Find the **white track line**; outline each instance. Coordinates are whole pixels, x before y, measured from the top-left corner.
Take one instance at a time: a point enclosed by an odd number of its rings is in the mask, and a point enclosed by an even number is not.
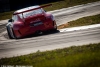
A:
[[[82,26],[70,28],[59,29],[61,30],[58,31],[63,32],[67,32],[72,31],[81,30],[93,28],[100,27],[100,24],[95,24],[93,25]]]

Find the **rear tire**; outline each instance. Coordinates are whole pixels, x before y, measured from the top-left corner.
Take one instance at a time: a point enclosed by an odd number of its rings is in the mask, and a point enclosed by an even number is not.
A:
[[[7,31],[9,39],[13,39],[13,37],[12,37],[8,28],[7,26]]]
[[[54,29],[52,30],[57,31],[57,25],[55,21],[53,23]]]

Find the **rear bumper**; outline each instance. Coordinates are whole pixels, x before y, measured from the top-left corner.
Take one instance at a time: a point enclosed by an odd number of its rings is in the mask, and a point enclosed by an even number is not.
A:
[[[44,24],[37,26],[32,26],[34,27],[30,26],[29,27],[21,28],[17,29],[19,30],[14,30],[14,31],[16,38],[19,38],[24,37],[28,35],[36,33],[38,31],[42,31],[43,32],[48,30],[55,29],[56,21],[48,20],[50,21],[46,21],[42,23]],[[24,31],[22,30],[26,30],[26,32]],[[27,28],[27,30],[25,29]]]

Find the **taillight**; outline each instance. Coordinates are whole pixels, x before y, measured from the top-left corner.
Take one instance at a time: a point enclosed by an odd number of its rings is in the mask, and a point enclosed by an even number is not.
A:
[[[54,22],[54,18],[51,14],[51,16],[47,16],[46,19],[52,19]]]

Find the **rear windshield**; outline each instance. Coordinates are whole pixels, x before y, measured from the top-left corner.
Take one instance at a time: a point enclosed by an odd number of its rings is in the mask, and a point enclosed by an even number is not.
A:
[[[23,13],[23,17],[22,16],[22,14],[19,14],[20,18],[22,18],[24,17],[24,18],[31,17],[31,16],[43,13],[43,10],[42,9],[39,9],[35,10]]]

